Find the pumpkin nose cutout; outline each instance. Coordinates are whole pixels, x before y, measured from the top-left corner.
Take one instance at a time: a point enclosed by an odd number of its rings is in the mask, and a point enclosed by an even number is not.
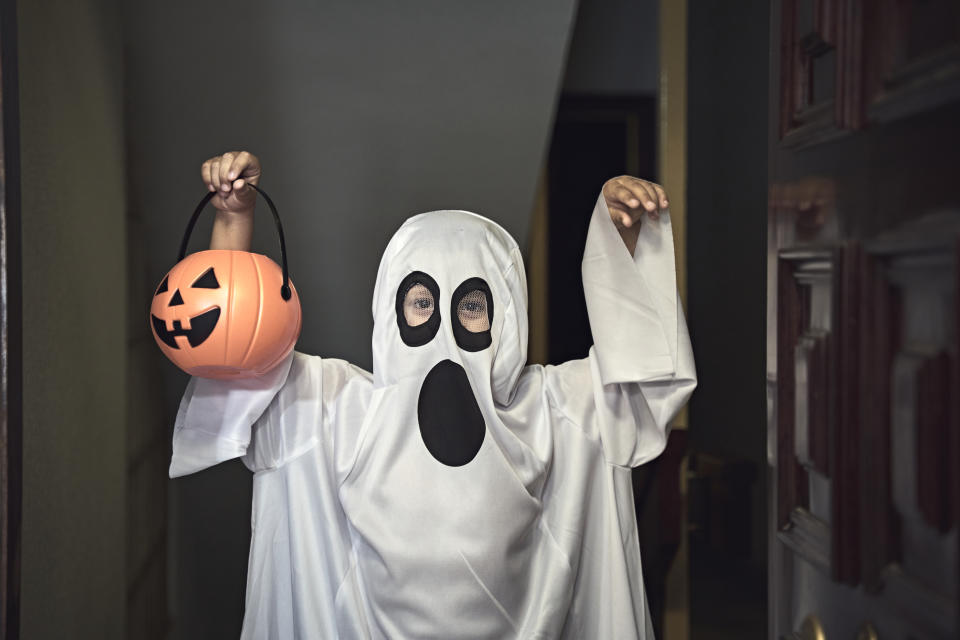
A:
[[[463,367],[447,359],[436,364],[425,377],[418,398],[418,420],[422,439],[427,449],[436,460],[448,466],[455,467],[463,466],[472,460],[480,450],[486,432],[484,419]]]
[[[178,289],[177,289],[168,304],[168,306],[176,306],[184,304],[184,302]]]

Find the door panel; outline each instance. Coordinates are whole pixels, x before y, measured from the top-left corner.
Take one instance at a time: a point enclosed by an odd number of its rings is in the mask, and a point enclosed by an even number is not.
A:
[[[954,186],[960,161],[960,14],[954,1],[774,0],[771,6],[771,43],[768,283],[768,449],[772,484],[770,533],[771,637],[882,638],[953,638],[958,636],[958,522],[960,515],[960,360],[957,349],[960,233],[960,199]]]

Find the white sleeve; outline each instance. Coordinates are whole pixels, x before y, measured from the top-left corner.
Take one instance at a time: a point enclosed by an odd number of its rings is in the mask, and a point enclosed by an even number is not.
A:
[[[287,358],[274,368],[259,377],[239,380],[219,380],[193,377],[188,384],[178,410],[173,437],[172,457],[169,472],[171,478],[194,473],[224,461],[246,455],[251,440],[252,428],[287,381],[295,354],[291,353]]]
[[[610,217],[602,194],[592,214],[582,266],[583,283],[594,344],[587,359],[547,368],[547,390],[555,407],[600,441],[607,461],[622,466],[637,466],[657,456],[663,450],[670,421],[685,404],[697,383],[688,331],[677,291],[673,238],[669,212],[662,212],[658,221],[644,216],[635,254],[631,257]]]

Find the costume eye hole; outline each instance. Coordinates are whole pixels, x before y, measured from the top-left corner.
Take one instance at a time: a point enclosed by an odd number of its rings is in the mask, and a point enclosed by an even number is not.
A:
[[[168,291],[168,280],[169,276],[165,276],[163,280],[156,291],[155,295]]]
[[[460,323],[464,328],[473,333],[478,333],[490,330],[490,322],[487,310],[487,302],[486,293],[479,289],[474,289],[463,296],[457,304],[457,317]]]
[[[492,345],[492,334],[491,330],[494,313],[494,301],[488,284],[482,278],[474,277],[466,280],[457,287],[451,298],[451,314],[457,318],[452,323],[453,333],[458,346],[467,352],[478,352]]]
[[[404,297],[403,308],[404,318],[409,326],[414,327],[421,325],[427,322],[434,313],[435,301],[433,294],[428,288],[421,283],[417,282],[410,287]]]
[[[396,297],[396,318],[400,337],[407,346],[416,347],[425,345],[433,339],[439,329],[441,321],[441,312],[436,307],[440,292],[436,281],[426,273],[416,271],[408,274],[399,284]]]
[[[216,289],[220,287],[219,283],[215,275],[213,267],[211,267],[200,276],[191,286],[193,288],[199,288]]]

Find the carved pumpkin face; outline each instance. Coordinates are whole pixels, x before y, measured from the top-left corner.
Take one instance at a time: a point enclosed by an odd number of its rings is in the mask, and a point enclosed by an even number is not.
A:
[[[168,358],[189,374],[203,377],[224,378],[252,377],[264,373],[290,353],[299,335],[301,324],[301,312],[297,291],[290,282],[292,296],[286,301],[281,297],[282,273],[280,267],[266,256],[241,251],[207,250],[188,255],[166,275],[157,289],[151,305],[150,323],[157,344]]]

